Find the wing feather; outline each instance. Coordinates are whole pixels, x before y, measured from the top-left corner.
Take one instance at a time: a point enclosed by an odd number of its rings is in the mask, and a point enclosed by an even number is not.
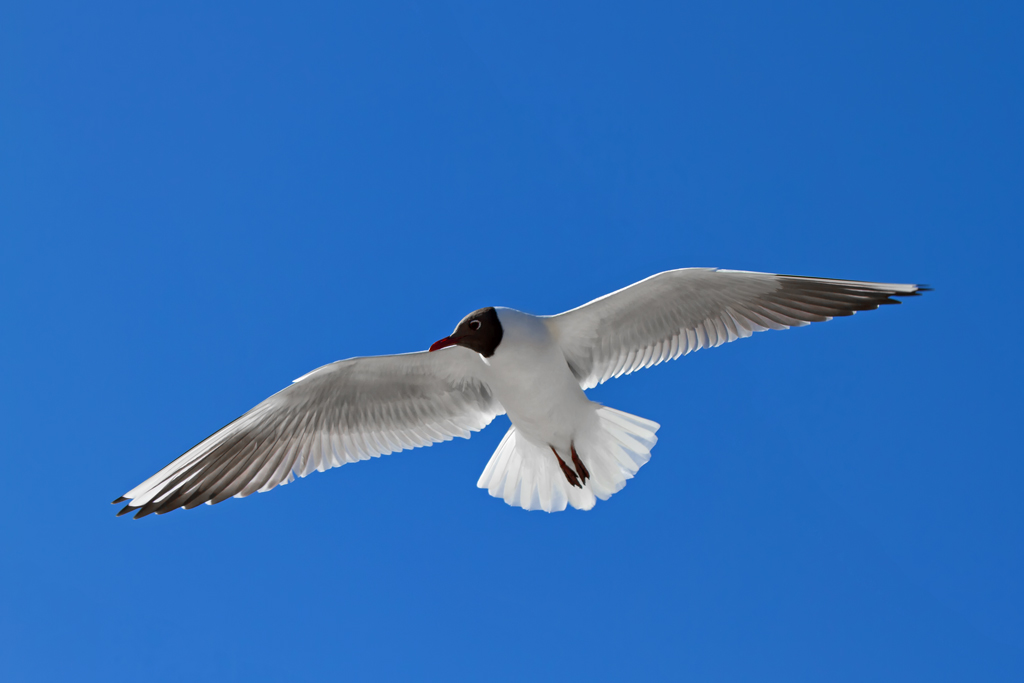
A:
[[[893,297],[913,296],[928,289],[918,285],[863,282],[702,268],[692,268],[663,272],[577,308],[548,318],[570,367],[585,389],[613,378],[687,354],[698,349],[718,346],[769,329],[785,329],[874,309],[881,305],[901,303]]]
[[[214,504],[232,497],[244,497],[256,492],[264,492],[317,471],[458,437],[467,438],[504,411],[483,380],[479,355],[467,349],[455,348],[437,352],[348,359],[324,366],[302,377],[201,442],[115,502],[129,501],[119,514],[134,512],[136,518],[153,513],[162,514],[180,507],[188,509],[203,503]]]

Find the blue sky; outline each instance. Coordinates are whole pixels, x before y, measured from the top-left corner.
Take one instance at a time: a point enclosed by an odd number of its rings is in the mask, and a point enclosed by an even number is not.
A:
[[[1024,172],[1024,14],[1019,3],[553,3],[172,4],[7,2],[0,11],[0,401],[6,485],[0,503],[0,662],[5,680],[394,680],[1009,681],[1024,678],[1024,473],[1018,432],[1022,405],[1017,273],[1021,262]],[[424,349],[474,308],[500,304],[536,313],[556,313],[664,269],[703,266],[932,284],[936,291],[905,304],[798,330],[763,334],[603,385],[592,398],[663,424],[652,460],[621,493],[587,513],[527,513],[491,498],[474,484],[508,424],[505,417],[475,437],[317,474],[271,493],[138,521],[115,517],[109,501],[292,379],[338,358]]]

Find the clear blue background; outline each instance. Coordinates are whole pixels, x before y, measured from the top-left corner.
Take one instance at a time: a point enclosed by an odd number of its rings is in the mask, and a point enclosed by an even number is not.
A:
[[[390,680],[1012,681],[1024,679],[1024,467],[1021,456],[1021,227],[1024,220],[1024,16],[1020,2],[906,3],[836,3],[482,4],[290,3],[5,3],[0,11],[0,353],[3,489],[0,499],[0,673],[5,681]],[[785,333],[768,333],[610,383],[591,392],[595,399],[663,424],[652,460],[621,493],[587,513],[527,513],[490,497],[474,483],[508,424],[505,417],[475,437],[318,474],[268,494],[137,521],[116,517],[108,502],[296,376],[338,358],[424,349],[472,309],[491,304],[555,313],[662,270],[694,265],[931,284],[937,291],[902,305]]]

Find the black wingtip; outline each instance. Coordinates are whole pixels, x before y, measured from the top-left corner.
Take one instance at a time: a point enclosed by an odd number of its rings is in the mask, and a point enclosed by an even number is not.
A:
[[[115,505],[123,502],[127,500],[127,498],[123,496],[121,496],[110,503]]]
[[[919,296],[924,292],[929,292],[934,290],[931,286],[922,284],[913,285],[916,289],[912,292],[897,292],[889,294],[890,297],[914,297]],[[889,299],[881,303],[900,303],[900,301],[896,299]]]
[[[116,516],[119,517],[124,515],[137,509],[138,508],[132,507],[131,504],[127,505],[118,512]]]

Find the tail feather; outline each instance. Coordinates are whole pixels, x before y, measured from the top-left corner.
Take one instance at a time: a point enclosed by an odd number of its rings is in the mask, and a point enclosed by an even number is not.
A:
[[[596,428],[577,436],[575,444],[579,456],[591,475],[584,488],[573,487],[566,479],[548,445],[533,443],[511,426],[482,473],[477,485],[510,505],[528,510],[562,511],[568,505],[583,510],[591,509],[598,499],[605,500],[622,488],[650,458],[650,451],[657,441],[656,433],[660,426],[655,422],[604,406],[596,408]]]

